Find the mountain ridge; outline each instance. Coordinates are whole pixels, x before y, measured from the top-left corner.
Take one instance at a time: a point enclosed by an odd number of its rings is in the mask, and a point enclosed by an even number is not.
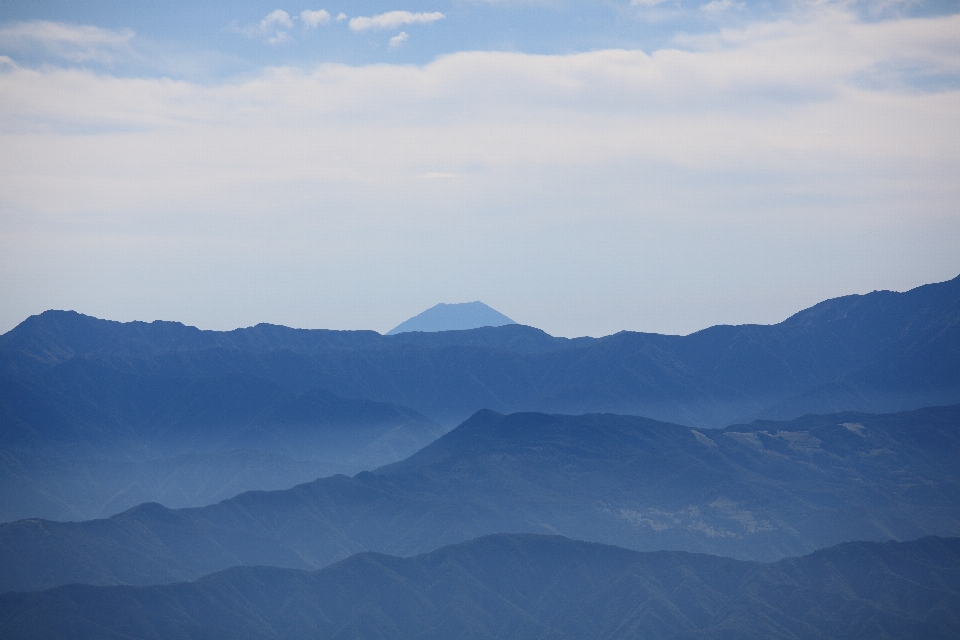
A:
[[[171,375],[188,377],[243,370],[302,390],[321,386],[344,397],[364,398],[407,406],[450,428],[483,407],[503,412],[542,411],[553,413],[615,412],[642,415],[699,427],[718,427],[756,417],[788,419],[807,413],[824,413],[843,410],[895,411],[960,402],[960,277],[903,293],[879,292],[824,301],[775,325],[716,326],[683,336],[622,332],[601,338],[555,338],[537,329],[519,325],[433,333],[411,332],[387,337],[371,332],[290,329],[268,325],[219,333],[162,324],[155,344],[144,338],[155,324],[109,323],[75,315],[71,317],[93,337],[57,337],[58,312],[34,316],[0,338],[0,375],[29,385],[46,387],[52,372],[72,358],[97,358],[104,364],[138,376],[164,367]]]
[[[187,583],[145,587],[103,587],[72,585],[37,593],[0,594],[0,632],[5,638],[50,637],[200,638],[225,637],[257,639],[334,637],[423,638],[466,637],[485,638],[721,638],[770,639],[890,637],[907,638],[960,638],[960,539],[926,538],[910,542],[849,542],[803,556],[766,564],[681,552],[640,552],[553,536],[500,534],[472,540],[406,559],[366,552],[314,572],[266,567],[237,567]]]
[[[413,332],[384,337],[376,333],[302,330],[264,324],[228,332],[203,331],[177,323],[116,323],[71,313],[51,312],[34,316],[0,338],[0,521],[34,517],[80,520],[106,516],[151,499],[175,506],[195,506],[224,499],[243,489],[278,489],[337,472],[352,473],[401,459],[484,408],[502,413],[631,414],[698,428],[853,410],[885,413],[960,402],[960,278],[900,293],[879,292],[824,301],[776,325],[716,326],[684,337],[624,332],[601,338],[555,338],[538,329],[517,325],[432,333]],[[320,389],[347,401],[390,404],[400,431],[376,434],[346,455],[349,465],[317,464],[343,454],[345,431],[321,444],[318,436],[331,433],[317,414],[295,426],[265,409]],[[359,421],[356,431],[370,433]]]
[[[406,556],[495,532],[553,533],[641,550],[676,549],[764,560],[799,554],[844,541],[960,534],[960,434],[960,405],[887,415],[848,413],[806,417],[786,423],[768,422],[719,430],[700,430],[629,416],[603,415],[568,416],[482,412],[401,463],[351,477],[336,475],[280,491],[250,491],[208,507],[172,510],[158,505],[140,506],[107,519],[73,523],[27,520],[0,525],[0,591],[44,588],[68,582],[147,584],[191,579],[233,565],[269,565],[303,569],[320,568],[364,549]]]

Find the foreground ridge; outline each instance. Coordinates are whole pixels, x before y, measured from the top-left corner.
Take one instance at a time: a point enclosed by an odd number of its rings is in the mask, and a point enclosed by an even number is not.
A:
[[[188,583],[136,588],[71,585],[33,594],[13,593],[0,596],[0,636],[12,640],[22,638],[245,638],[251,640],[326,638],[606,638],[748,638],[781,639],[816,638],[960,638],[960,539],[930,537],[906,543],[849,542],[802,557],[766,564],[684,552],[640,552],[553,536],[497,534],[407,559],[366,552],[316,572],[260,567],[235,568]]]

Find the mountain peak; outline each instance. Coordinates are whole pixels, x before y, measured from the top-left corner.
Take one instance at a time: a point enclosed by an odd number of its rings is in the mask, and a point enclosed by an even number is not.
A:
[[[489,326],[500,326],[518,323],[480,301],[473,302],[451,304],[441,303],[407,320],[391,330],[385,335],[391,335],[408,332],[434,332],[472,329]]]

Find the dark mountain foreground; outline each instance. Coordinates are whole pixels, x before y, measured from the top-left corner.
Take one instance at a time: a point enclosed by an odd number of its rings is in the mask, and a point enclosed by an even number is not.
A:
[[[927,535],[960,536],[960,405],[881,415],[854,413],[809,416],[788,422],[764,421],[717,430],[702,430],[630,416],[596,415],[575,416],[481,412],[408,459],[355,477],[333,476],[281,491],[251,492],[202,508],[172,510],[148,503],[104,520],[68,523],[32,519],[0,525],[0,591],[41,589],[74,582],[141,585],[188,580],[236,565],[264,565],[313,570],[366,550],[407,556],[502,531],[557,534],[639,550],[686,550],[757,560],[777,560],[850,540],[908,540]]]
[[[960,638],[960,539],[927,537],[913,542],[849,542],[805,556],[767,564],[673,551],[644,553],[552,536],[498,534],[410,558],[363,553],[316,572],[264,567],[233,568],[192,582],[148,587],[71,585],[36,593],[10,593],[0,596],[0,636],[7,639],[232,638],[248,640],[325,638],[628,639],[874,639],[878,638],[919,639]]]

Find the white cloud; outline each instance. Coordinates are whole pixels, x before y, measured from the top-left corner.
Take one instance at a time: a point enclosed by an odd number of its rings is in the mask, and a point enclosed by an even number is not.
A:
[[[293,28],[295,17],[290,16],[285,10],[275,9],[258,22],[241,28],[234,22],[229,29],[249,37],[262,38],[270,44],[276,45],[293,40],[287,31]]]
[[[389,43],[392,48],[396,48],[403,44],[409,37],[406,32],[401,32],[395,36],[389,39]]]
[[[590,162],[632,158],[676,162],[691,166],[721,166],[734,157],[740,162],[819,165],[824,159],[931,157],[951,161],[950,141],[960,134],[960,94],[955,91],[928,92],[902,86],[910,78],[879,76],[883,83],[864,83],[876,69],[905,69],[938,74],[960,74],[960,16],[861,23],[846,13],[830,12],[806,23],[768,23],[722,32],[720,38],[686,38],[680,47],[653,52],[610,50],[568,55],[533,55],[493,52],[467,52],[444,56],[424,66],[380,65],[356,67],[325,63],[308,72],[291,68],[270,70],[254,80],[210,87],[166,80],[116,78],[53,68],[36,72],[8,63],[0,79],[0,126],[7,135],[29,136],[31,131],[136,130],[177,137],[201,125],[239,143],[265,128],[304,139],[324,140],[323,146],[340,145],[361,167],[368,161],[361,146],[350,141],[361,131],[380,131],[387,137],[423,136],[430,144],[415,144],[410,162],[448,158],[450,162],[508,164],[521,157],[532,162]],[[260,166],[254,155],[227,156]]]
[[[341,12],[340,12],[336,18],[337,21],[339,22],[348,18],[348,17],[345,13]]]
[[[304,25],[309,28],[315,28],[319,25],[329,24],[332,16],[325,10],[321,9],[319,10],[305,10],[300,13],[300,18]]]
[[[700,10],[708,14],[717,15],[731,8],[743,9],[745,5],[743,2],[736,2],[733,0],[712,0],[710,2],[700,6]]]
[[[330,310],[363,308],[369,314],[426,289],[438,299],[461,297],[463,282],[484,284],[530,309],[529,322],[562,332],[584,330],[574,317],[582,307],[600,318],[586,330],[693,330],[714,322],[774,321],[761,301],[803,288],[807,304],[827,296],[811,282],[840,283],[833,294],[893,286],[873,274],[909,273],[914,285],[937,278],[927,266],[955,265],[960,228],[956,202],[960,202],[960,90],[925,88],[912,81],[914,72],[960,78],[960,16],[860,22],[855,15],[829,8],[807,16],[681,39],[659,51],[609,50],[567,55],[464,51],[421,65],[377,64],[279,68],[217,84],[127,77],[47,66],[36,70],[0,61],[0,296],[3,313],[22,321],[23,300],[35,294],[37,309],[88,304],[114,296],[125,313],[210,322],[203,309],[223,309],[222,324],[262,321],[278,305],[314,305],[297,318],[310,326],[331,326]],[[712,315],[709,296],[729,300],[730,315]],[[704,306],[682,307],[677,294],[657,292],[657,281]],[[338,326],[366,326],[363,312]],[[803,305],[791,298],[780,319]],[[841,279],[867,273],[856,285]]]
[[[331,15],[325,9],[313,10],[304,10],[297,16],[292,16],[282,9],[275,9],[257,23],[241,28],[234,23],[231,28],[235,31],[250,37],[262,38],[270,44],[276,45],[291,41],[293,39],[289,32],[293,29],[297,20],[301,22],[304,29],[311,29],[327,24],[331,21]]]
[[[132,52],[130,44],[135,35],[130,29],[116,31],[90,26],[44,21],[32,21],[15,23],[0,27],[0,46],[17,51],[38,51],[75,62],[96,62],[107,63],[114,62],[118,57],[128,55]]]
[[[960,147],[960,90],[924,91],[882,75],[883,82],[862,83],[877,69],[905,68],[960,75],[960,16],[864,23],[836,10],[802,23],[768,23],[722,32],[720,39],[688,38],[683,47],[652,52],[611,50],[569,55],[467,52],[444,56],[424,66],[378,64],[359,67],[326,63],[308,71],[290,68],[268,70],[256,78],[210,86],[162,79],[126,78],[54,68],[36,70],[0,63],[0,178],[0,205],[7,211],[116,213],[204,208],[206,202],[253,212],[292,184],[388,184],[415,176],[429,176],[440,166],[466,188],[487,179],[491,193],[516,193],[514,184],[547,184],[535,176],[573,171],[575,167],[635,167],[668,166],[701,173],[740,171],[786,176],[800,199],[826,188],[838,202],[881,196],[898,203],[895,190],[922,184],[928,197],[943,203],[960,197],[960,182],[942,179],[960,170],[955,150]],[[632,184],[645,184],[642,168],[626,183],[600,177],[588,187],[618,193]]]
[[[440,12],[428,12],[412,13],[408,11],[393,11],[369,17],[357,17],[350,19],[349,25],[352,30],[357,31],[372,29],[392,29],[404,25],[430,23],[443,19],[445,15]]]
[[[269,44],[276,45],[292,40],[288,32],[282,29],[293,29],[293,21],[288,13],[280,9],[276,9],[267,15],[260,23],[260,32],[265,35],[266,40]]]
[[[631,0],[630,4],[632,6],[653,7],[668,1],[669,0]]]
[[[288,29],[293,27],[293,23],[289,14],[285,10],[277,9],[267,15],[260,23],[260,29],[267,30],[276,26],[288,28]]]

